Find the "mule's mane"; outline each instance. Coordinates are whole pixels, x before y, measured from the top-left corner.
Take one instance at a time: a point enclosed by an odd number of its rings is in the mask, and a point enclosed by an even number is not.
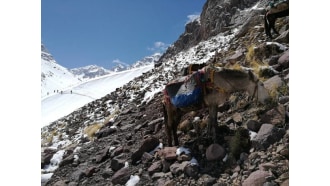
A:
[[[219,71],[215,71],[218,73],[223,77],[226,78],[244,78],[249,76],[248,72],[243,70],[235,69],[231,69],[223,68]]]

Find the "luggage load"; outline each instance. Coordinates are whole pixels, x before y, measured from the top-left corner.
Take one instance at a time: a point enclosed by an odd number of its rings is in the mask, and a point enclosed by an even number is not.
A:
[[[172,104],[177,107],[187,107],[201,104],[202,100],[203,89],[203,85],[201,80],[202,76],[201,72],[198,71],[188,76],[181,77],[169,83],[165,88],[166,93],[169,97]]]

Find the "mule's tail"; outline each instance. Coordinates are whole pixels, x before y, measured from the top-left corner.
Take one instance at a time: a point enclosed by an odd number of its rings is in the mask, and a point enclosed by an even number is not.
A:
[[[165,127],[167,127],[168,119],[166,107],[165,104],[167,103],[162,102],[163,113],[164,119]]]

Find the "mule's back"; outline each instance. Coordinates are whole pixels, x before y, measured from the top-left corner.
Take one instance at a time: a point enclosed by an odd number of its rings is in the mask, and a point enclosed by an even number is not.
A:
[[[181,77],[171,82],[165,86],[165,90],[164,91],[165,95],[174,106],[181,108],[185,107],[189,107],[193,105],[198,105],[201,103],[202,99],[203,87],[203,81],[202,83],[203,74],[199,71],[187,76]]]

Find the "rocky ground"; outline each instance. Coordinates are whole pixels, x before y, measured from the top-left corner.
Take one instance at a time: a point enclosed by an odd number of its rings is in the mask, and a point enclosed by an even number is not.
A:
[[[268,66],[255,71],[264,82],[265,87],[269,90],[274,100],[265,105],[258,105],[254,102],[249,102],[245,93],[234,93],[226,104],[219,106],[218,117],[218,130],[219,138],[215,144],[206,133],[206,125],[208,118],[208,109],[188,113],[182,118],[179,133],[180,147],[168,147],[164,126],[164,120],[161,102],[162,96],[161,92],[157,93],[152,100],[145,102],[141,101],[146,92],[136,92],[134,99],[127,92],[134,91],[135,87],[131,84],[116,90],[104,97],[89,104],[66,117],[50,125],[46,130],[55,133],[64,132],[62,138],[73,138],[82,132],[78,125],[90,122],[91,118],[106,118],[103,125],[90,135],[80,136],[75,143],[67,145],[63,144],[54,149],[50,147],[54,139],[51,140],[42,132],[42,167],[50,163],[50,158],[63,146],[65,152],[62,160],[52,177],[45,185],[69,186],[78,185],[124,185],[129,181],[139,180],[136,185],[239,185],[248,186],[253,185],[286,186],[289,182],[289,46],[288,17],[279,19],[277,26],[281,35],[272,41],[268,40],[264,35],[261,13],[255,13],[249,20],[245,21],[239,33],[231,40],[229,48],[216,53],[210,62],[220,66],[233,67],[239,65],[256,69],[261,66]],[[164,66],[160,66],[140,77],[142,81],[157,71],[161,72]],[[118,104],[118,108],[114,110],[107,110],[108,105]],[[155,86],[162,86],[155,80]],[[166,75],[158,77],[166,78]]]

